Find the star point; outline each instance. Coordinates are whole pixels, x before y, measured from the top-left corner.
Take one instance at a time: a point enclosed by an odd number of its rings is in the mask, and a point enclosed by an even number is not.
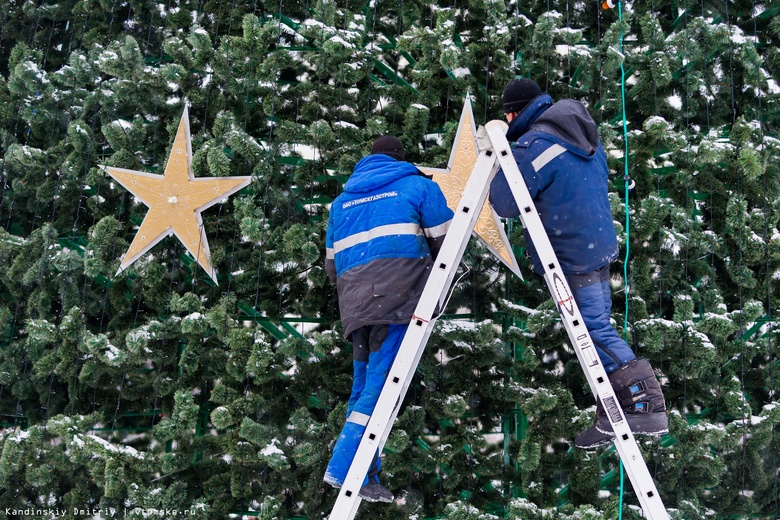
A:
[[[201,212],[251,183],[251,177],[225,177],[195,178],[191,167],[192,157],[191,140],[187,108],[185,107],[163,175],[105,166],[99,166],[126,189],[145,204],[149,209],[136,235],[122,260],[117,275],[124,270],[167,236],[174,234],[212,279],[217,284],[216,270],[211,266],[209,246],[203,226]]]
[[[479,155],[476,143],[476,129],[470,100],[467,96],[465,101],[449,160],[446,168],[433,168],[417,165],[418,169],[427,174],[432,176],[434,181],[440,186],[451,210],[456,210]],[[473,233],[489,250],[511,270],[522,279],[519,266],[499,218],[486,199],[474,228]]]

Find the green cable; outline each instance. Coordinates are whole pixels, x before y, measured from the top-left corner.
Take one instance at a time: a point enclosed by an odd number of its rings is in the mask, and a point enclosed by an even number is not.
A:
[[[623,29],[622,5],[619,0],[617,3],[618,8],[620,33],[619,44],[619,51],[621,55],[621,92],[623,125],[624,141],[625,145],[624,152],[624,173],[625,195],[625,219],[626,253],[624,263],[625,310],[624,313],[624,336],[627,336],[628,332],[629,289],[628,282],[628,267],[630,248],[629,192],[630,181],[629,172],[629,148],[627,127],[625,93],[625,69],[624,65],[625,59],[623,55]],[[619,512],[618,520],[622,520],[624,488],[624,477],[623,462],[621,458],[619,467],[620,473]]]
[[[619,510],[619,515],[617,519],[622,520],[623,504],[624,477],[622,458],[620,461],[620,487]]]
[[[625,74],[624,59],[622,59],[620,67],[621,69],[621,90],[622,110],[623,130],[625,147],[624,150],[624,172],[625,194],[625,224],[626,246],[626,253],[624,263],[625,308],[624,317],[624,334],[627,334],[628,326],[628,309],[629,305],[628,278],[628,265],[630,249],[630,231],[629,208],[629,188],[630,184],[629,169],[629,147],[627,127],[625,93]],[[620,2],[617,2],[618,8],[620,28],[620,32],[619,51],[622,58],[623,56],[622,7]]]

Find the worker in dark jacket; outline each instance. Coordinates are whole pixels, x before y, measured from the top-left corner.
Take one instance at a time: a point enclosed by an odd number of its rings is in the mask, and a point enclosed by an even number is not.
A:
[[[422,292],[453,215],[438,185],[424,176],[414,165],[406,162],[402,144],[396,137],[384,136],[376,140],[369,155],[358,162],[342,193],[331,205],[326,238],[326,269],[330,278],[337,284],[343,333],[353,344],[353,385],[347,411],[347,421],[336,443],[324,480],[338,489],[342,485]],[[359,495],[365,500],[391,502],[393,494],[379,483],[380,458],[376,455]]]
[[[637,359],[632,350],[616,331],[610,321],[611,301],[609,265],[618,255],[617,239],[608,197],[608,171],[605,153],[599,141],[596,125],[585,107],[576,100],[561,100],[556,103],[531,79],[515,79],[506,87],[503,98],[505,114],[509,124],[507,139],[511,142],[514,156],[578,306],[633,433],[659,435],[668,431],[665,401],[654,373],[647,359]],[[595,425],[575,437],[575,444],[583,449],[610,443],[615,436],[602,406],[598,403]],[[490,202],[501,217],[517,217],[519,212],[503,172],[499,171],[491,185]],[[536,272],[544,274],[539,258],[526,230],[526,244]]]

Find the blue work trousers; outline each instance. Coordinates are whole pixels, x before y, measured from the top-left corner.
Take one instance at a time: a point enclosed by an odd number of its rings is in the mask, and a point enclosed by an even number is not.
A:
[[[354,373],[352,391],[348,403],[347,420],[335,445],[325,476],[325,482],[342,485],[364,433],[369,419],[375,408],[386,379],[404,336],[408,325],[385,324],[379,325],[364,326],[352,333],[353,353],[353,369]],[[364,485],[371,479],[377,481],[380,468],[379,454],[376,453],[365,480]]]
[[[568,282],[585,324],[590,334],[606,372],[609,374],[636,358],[635,354],[612,325],[610,319],[612,301],[611,296],[609,267],[608,265],[590,273],[566,276]]]

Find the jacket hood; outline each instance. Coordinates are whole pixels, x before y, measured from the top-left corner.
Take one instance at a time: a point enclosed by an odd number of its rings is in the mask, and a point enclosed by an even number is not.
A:
[[[420,173],[415,166],[408,162],[398,161],[387,155],[381,154],[372,154],[362,159],[357,163],[353,172],[344,187],[344,192],[361,193],[372,191],[403,177],[411,175],[416,175]]]
[[[599,146],[599,139],[596,124],[583,104],[574,100],[566,99],[556,103],[537,118],[530,128],[534,131],[541,131],[552,135],[592,155]]]
[[[529,131],[538,131],[552,135],[573,146],[584,151],[588,155],[592,155],[598,147],[599,141],[596,124],[583,104],[574,100],[566,99],[553,104],[552,99],[548,94],[542,94],[533,100],[529,104],[512,122],[507,133],[507,139],[511,142],[516,141]]]
[[[507,133],[507,138],[511,143],[517,140],[529,130],[531,125],[547,110],[553,106],[552,98],[544,92],[532,100],[517,116],[510,124]]]

